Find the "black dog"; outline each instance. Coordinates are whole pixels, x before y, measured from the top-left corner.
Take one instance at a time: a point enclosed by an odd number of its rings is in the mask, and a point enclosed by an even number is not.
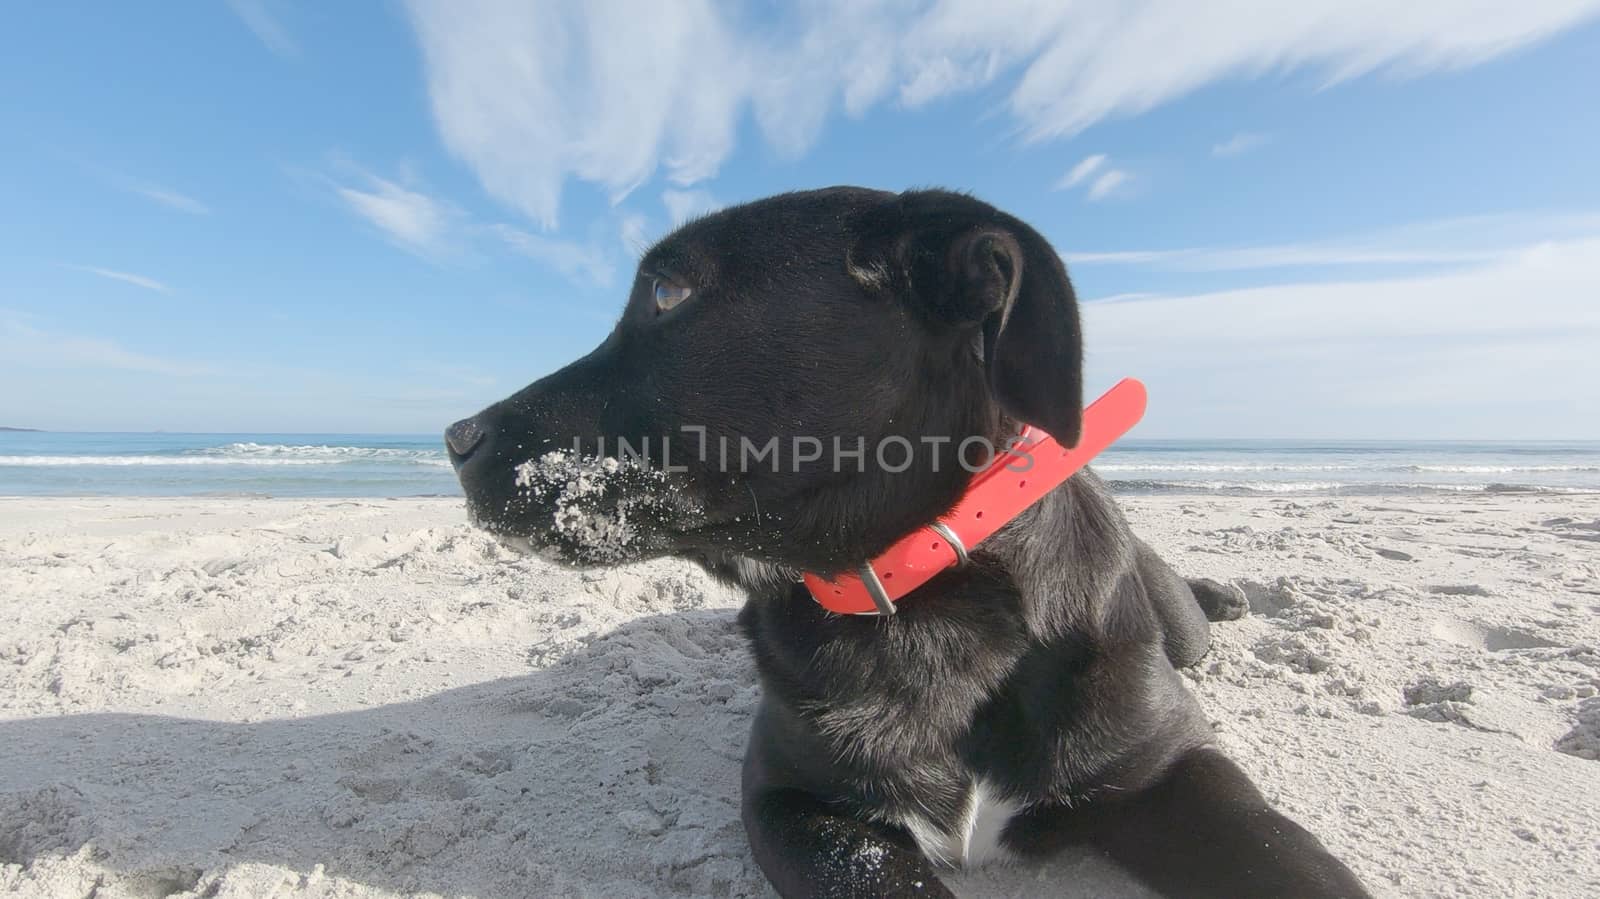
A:
[[[971,197],[933,190],[896,194],[840,187],[776,197],[723,211],[685,226],[645,253],[627,307],[611,335],[591,354],[448,430],[446,439],[476,523],[581,565],[672,554],[693,558],[750,593],[741,617],[766,688],[744,763],[743,817],[756,860],[783,896],[947,895],[934,865],[972,863],[995,853],[1034,858],[1070,845],[1094,848],[1165,894],[1177,896],[1364,896],[1362,885],[1312,835],[1269,807],[1244,774],[1217,750],[1205,718],[1175,672],[1207,651],[1208,626],[1195,592],[1132,533],[1095,476],[1081,471],[972,551],[969,565],[947,570],[903,599],[892,618],[832,614],[812,600],[797,575],[846,573],[952,508],[971,479],[962,441],[979,437],[999,445],[1029,422],[1071,446],[1079,436],[1082,404],[1080,331],[1074,295],[1057,253],[1029,226]]]

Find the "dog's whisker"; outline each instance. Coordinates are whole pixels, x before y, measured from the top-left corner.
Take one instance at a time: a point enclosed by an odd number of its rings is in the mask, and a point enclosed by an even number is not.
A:
[[[753,488],[749,482],[745,480],[744,485],[749,493],[754,507],[755,527],[759,529],[761,525],[761,514],[759,501]]]

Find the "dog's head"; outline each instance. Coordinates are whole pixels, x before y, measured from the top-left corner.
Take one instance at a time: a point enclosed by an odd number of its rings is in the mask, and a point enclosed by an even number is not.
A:
[[[940,190],[892,194],[850,187],[782,195],[721,211],[680,228],[645,253],[620,320],[604,342],[586,356],[448,429],[446,440],[475,522],[497,534],[526,540],[572,563],[599,564],[670,554],[717,558],[745,556],[789,568],[829,573],[846,569],[950,508],[971,476],[1022,422],[1039,426],[1068,446],[1078,439],[1082,404],[1080,333],[1075,299],[1060,258],[1034,229],[976,199]]]

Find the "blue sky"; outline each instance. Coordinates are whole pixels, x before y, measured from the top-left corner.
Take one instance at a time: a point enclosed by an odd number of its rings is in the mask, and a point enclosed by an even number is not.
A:
[[[432,432],[579,355],[604,336],[623,300],[637,251],[687,214],[784,190],[847,182],[891,189],[938,185],[969,190],[1035,224],[1066,258],[1084,304],[1092,385],[1135,374],[1151,384],[1147,437],[1600,438],[1600,113],[1600,2],[1421,0],[1406,5],[1348,0],[1261,2],[630,3],[307,3],[240,0],[213,3],[33,4],[11,10],[0,36],[0,369],[0,424],[90,430]]]

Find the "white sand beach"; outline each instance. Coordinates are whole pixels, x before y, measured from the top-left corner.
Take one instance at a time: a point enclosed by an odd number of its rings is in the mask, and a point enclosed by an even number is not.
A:
[[[740,599],[685,563],[663,562],[579,574],[511,554],[466,525],[459,500],[0,499],[0,894],[31,897],[770,896],[749,854],[737,813],[738,766],[758,687],[732,617]],[[1250,596],[1252,615],[1213,627],[1214,649],[1189,677],[1226,747],[1277,804],[1316,833],[1382,896],[1596,896],[1600,886],[1600,495],[1299,499],[1151,497],[1123,501],[1134,527],[1184,573],[1235,582]],[[1042,868],[996,868],[950,878],[963,896],[1142,895],[1110,865],[1069,856]]]

